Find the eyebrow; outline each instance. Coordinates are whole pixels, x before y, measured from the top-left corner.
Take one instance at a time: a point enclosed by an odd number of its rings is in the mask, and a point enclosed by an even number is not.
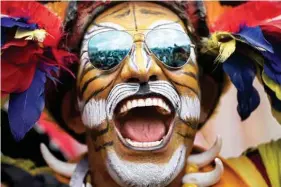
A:
[[[166,14],[162,12],[156,11],[145,9],[140,9],[140,12],[143,14],[157,15],[166,15]]]
[[[130,10],[129,8],[127,11],[122,13],[115,16],[115,18],[121,18],[129,15],[131,11]]]
[[[114,15],[115,14],[127,8],[128,7],[123,8],[125,7],[122,7],[116,10],[111,13],[107,14],[100,18],[102,19],[107,17],[108,16]]]

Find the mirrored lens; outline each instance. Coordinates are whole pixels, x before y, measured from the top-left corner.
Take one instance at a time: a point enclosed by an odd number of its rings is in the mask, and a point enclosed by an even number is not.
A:
[[[189,38],[186,33],[183,32],[178,30],[168,29],[156,29],[158,30],[153,30],[148,33],[146,37],[146,42],[148,47],[159,60],[169,67],[174,68],[178,68],[183,66],[187,61],[190,55],[190,50],[191,43]]]
[[[111,69],[119,64],[126,57],[129,52],[131,47],[132,47],[133,41],[132,37],[128,33],[120,31],[108,31],[106,32],[102,32],[95,35],[89,40],[88,46],[88,50],[89,58],[94,67],[95,67],[102,70],[107,70]]]

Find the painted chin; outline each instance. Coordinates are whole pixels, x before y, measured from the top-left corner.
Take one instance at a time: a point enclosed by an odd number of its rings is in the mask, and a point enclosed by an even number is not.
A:
[[[175,109],[168,99],[159,95],[155,95],[149,94],[144,96],[132,96],[125,99],[119,102],[114,112],[113,121],[115,130],[122,145],[131,150],[140,151],[159,151],[164,150],[171,140],[174,128],[175,114]]]
[[[184,145],[180,145],[173,153],[170,158],[168,162],[160,164],[158,163],[141,163],[133,162],[121,159],[116,153],[115,151],[108,152],[107,157],[106,166],[109,173],[112,178],[121,186],[127,187],[134,186],[166,186],[181,172],[184,167],[187,147]]]

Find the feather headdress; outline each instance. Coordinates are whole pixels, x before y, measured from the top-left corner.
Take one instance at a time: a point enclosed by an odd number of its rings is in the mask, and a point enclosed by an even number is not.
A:
[[[237,110],[242,120],[246,119],[259,105],[260,99],[256,90],[252,84],[256,74],[262,83],[271,103],[273,114],[279,123],[281,123],[281,13],[281,2],[249,2],[230,10],[223,14],[216,22],[212,24],[210,29],[213,33],[202,50],[203,53],[208,53],[217,57],[215,63],[222,63],[223,69],[230,78],[232,82],[238,90],[237,95],[238,103]]]
[[[2,97],[9,95],[9,104],[8,113],[11,131],[15,139],[19,140],[23,138],[25,134],[29,131],[39,118],[44,107],[45,100],[44,97],[46,78],[56,81],[56,76],[61,68],[67,70],[67,65],[75,61],[76,56],[63,49],[59,48],[59,44],[60,40],[63,35],[63,20],[54,14],[46,7],[38,2],[2,2],[1,13],[1,66],[1,77],[2,81],[1,94]]]

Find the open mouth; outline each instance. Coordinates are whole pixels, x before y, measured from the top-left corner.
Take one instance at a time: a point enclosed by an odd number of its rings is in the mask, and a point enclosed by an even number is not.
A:
[[[124,145],[128,148],[135,150],[149,151],[153,150],[157,150],[165,147],[170,140],[172,134],[174,123],[175,114],[175,110],[172,104],[167,99],[162,96],[156,95],[150,95],[148,96],[136,96],[125,99],[119,103],[114,112],[114,118],[115,128],[117,132],[119,138]]]

